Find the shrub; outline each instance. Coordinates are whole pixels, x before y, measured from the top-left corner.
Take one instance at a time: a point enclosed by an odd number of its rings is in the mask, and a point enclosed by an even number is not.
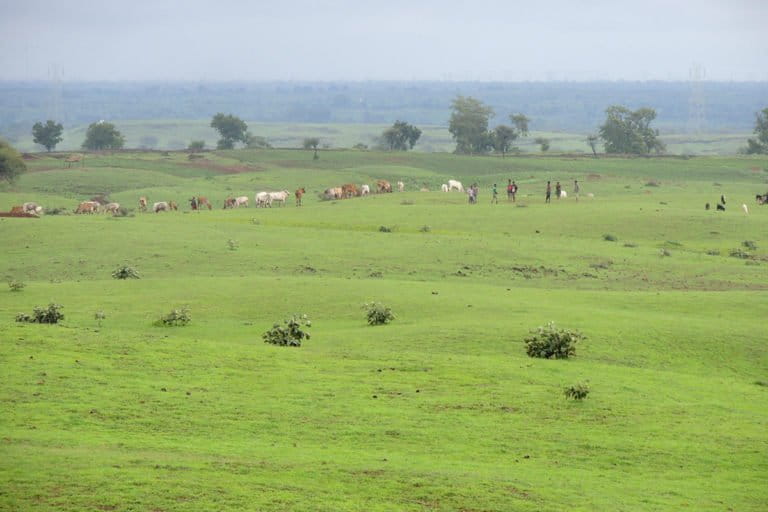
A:
[[[381,303],[375,302],[366,303],[362,306],[366,311],[366,317],[369,325],[383,325],[395,319],[396,318],[391,309],[391,308]]]
[[[718,256],[720,255],[720,251],[718,250],[707,250],[706,253],[707,255],[714,256]]]
[[[741,259],[750,259],[751,255],[747,252],[739,248],[735,249],[733,249],[729,252],[729,256]]]
[[[239,248],[239,244],[237,240],[230,239],[227,242],[228,249],[231,251],[235,251]]]
[[[8,284],[10,291],[17,292],[21,292],[26,285],[22,282],[17,280],[9,280]]]
[[[749,250],[755,250],[758,248],[756,243],[750,240],[746,240],[742,242],[742,246]]]
[[[392,228],[383,225],[379,227],[379,231],[382,232],[388,233],[392,232]]]
[[[121,206],[113,213],[113,217],[125,217],[134,216],[133,211],[133,209],[130,209],[123,206]]]
[[[602,238],[603,238],[604,241],[608,241],[615,242],[618,240],[617,237],[611,234],[603,234]]]
[[[419,231],[423,233],[427,233],[431,231],[431,227],[429,225],[425,225],[421,227]]]
[[[34,309],[32,314],[20,313],[16,316],[16,321],[21,322],[55,324],[64,319],[64,315],[60,311],[63,307],[62,305],[51,303],[46,307],[36,306]]]
[[[660,182],[659,182],[655,180],[651,180],[647,182],[646,182],[645,186],[648,187],[658,187],[661,185]]]
[[[291,318],[283,321],[284,326],[275,323],[272,328],[264,333],[262,337],[265,343],[282,346],[300,347],[303,340],[310,340],[310,334],[302,328],[307,328],[311,327],[311,323],[306,314],[293,314]]]
[[[158,321],[158,325],[169,326],[185,326],[191,322],[191,316],[189,307],[185,306],[178,309],[174,309],[168,314],[162,317]]]
[[[554,322],[549,322],[545,327],[539,326],[536,331],[531,331],[532,336],[525,339],[527,354],[531,357],[554,359],[566,359],[571,356],[575,355],[575,343],[586,338],[580,332],[566,329],[558,329]]]
[[[564,393],[566,398],[575,400],[580,401],[587,397],[590,391],[589,386],[584,383],[578,383],[578,384],[570,386],[564,388]]]
[[[102,311],[96,311],[94,314],[94,318],[97,322],[98,326],[101,327],[101,324],[104,319],[105,321],[106,316],[104,312]]]
[[[665,248],[661,248],[659,253],[660,257],[666,257],[671,256],[671,252],[667,249]]]
[[[48,209],[45,210],[45,214],[49,216],[52,215],[70,215],[71,213],[67,208],[63,207],[56,207]]]
[[[112,273],[112,277],[115,279],[139,279],[140,277],[137,271],[132,267],[126,265],[119,267],[114,271]]]

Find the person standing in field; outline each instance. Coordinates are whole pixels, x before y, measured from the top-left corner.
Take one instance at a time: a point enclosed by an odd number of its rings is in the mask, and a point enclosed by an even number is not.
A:
[[[513,186],[512,181],[510,178],[508,181],[507,189],[508,201],[510,200],[514,201]]]
[[[516,200],[516,195],[518,191],[518,186],[515,181],[512,181],[512,201],[515,202]]]
[[[545,203],[550,203],[551,199],[551,182],[549,181],[547,181],[546,190]]]
[[[556,193],[556,198],[559,200],[561,197],[562,187],[559,181],[558,182],[557,180],[555,189]]]
[[[577,180],[574,180],[574,184],[573,193],[576,201],[578,202],[579,195],[580,191],[580,188]]]
[[[498,204],[498,195],[497,186],[494,182],[492,190],[492,198],[491,203],[494,204],[492,203]]]

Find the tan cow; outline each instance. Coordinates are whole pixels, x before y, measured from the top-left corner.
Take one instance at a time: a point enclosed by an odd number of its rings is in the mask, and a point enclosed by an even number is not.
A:
[[[353,184],[345,184],[341,186],[342,192],[342,198],[349,198],[358,196],[359,194],[358,188]]]
[[[84,201],[79,204],[75,211],[75,214],[82,214],[86,213],[91,214],[98,212],[98,203],[91,201]]]
[[[392,191],[392,187],[390,183],[388,181],[380,179],[381,180],[377,180],[377,193],[388,192],[386,193],[391,193]]]
[[[143,196],[139,198],[139,210],[145,212],[147,211],[147,206],[148,202],[146,197],[144,196]]]

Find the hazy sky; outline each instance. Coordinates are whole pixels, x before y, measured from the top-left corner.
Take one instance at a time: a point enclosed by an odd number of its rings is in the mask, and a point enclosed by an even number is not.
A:
[[[84,80],[473,80],[688,80],[690,67],[700,63],[710,80],[768,80],[768,0],[525,0],[388,0],[372,2],[357,0],[204,1],[200,0],[0,0],[0,80],[47,79],[55,75],[67,81]]]

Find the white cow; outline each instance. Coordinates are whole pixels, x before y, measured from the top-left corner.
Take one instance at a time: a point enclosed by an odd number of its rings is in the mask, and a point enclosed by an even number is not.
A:
[[[26,213],[33,213],[38,214],[42,213],[43,209],[37,203],[33,202],[27,202],[23,203],[23,212]]]
[[[444,192],[448,192],[449,190],[449,188],[447,184],[442,184],[441,187],[441,191]]]
[[[270,193],[265,191],[261,191],[263,192],[258,192],[255,196],[255,207],[264,207],[271,206],[271,200]]]
[[[370,189],[369,185],[365,184],[361,185],[361,196],[369,195],[370,193]]]
[[[403,193],[405,185],[404,184],[402,181],[398,181],[397,183],[398,191]]]
[[[449,191],[454,189],[460,192],[464,192],[464,188],[461,182],[456,180],[449,180],[447,186],[448,184],[448,187]]]
[[[272,202],[277,202],[281,206],[285,206],[285,202],[290,195],[290,193],[286,190],[276,192],[269,192],[270,198],[270,206]]]
[[[240,196],[236,198],[235,197],[235,202],[234,206],[237,207],[243,206],[248,207],[248,204],[249,200],[247,196]]]
[[[168,202],[163,201],[161,202],[157,202],[153,204],[153,208],[152,208],[154,213],[157,213],[161,211],[170,211],[170,208]]]
[[[120,208],[120,204],[115,202],[111,202],[113,203],[108,203],[105,207],[105,212],[106,212],[114,214],[118,212]]]

